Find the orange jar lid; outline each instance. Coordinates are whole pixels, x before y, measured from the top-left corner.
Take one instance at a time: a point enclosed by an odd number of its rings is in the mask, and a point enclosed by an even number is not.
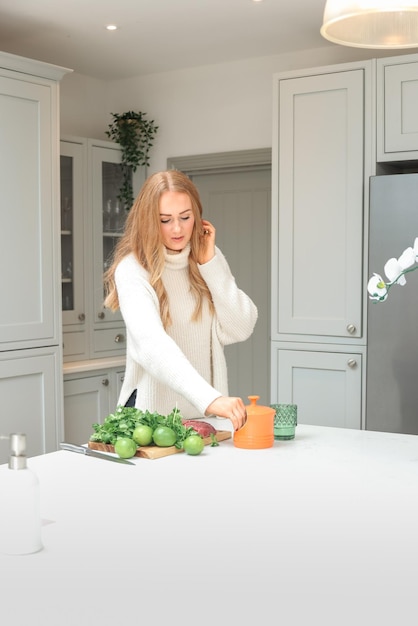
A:
[[[272,447],[274,442],[274,419],[275,411],[270,407],[255,404],[259,399],[259,395],[247,396],[251,404],[246,406],[247,414],[247,420],[242,428],[234,432],[234,436],[233,440],[236,447],[251,449],[258,449]]]

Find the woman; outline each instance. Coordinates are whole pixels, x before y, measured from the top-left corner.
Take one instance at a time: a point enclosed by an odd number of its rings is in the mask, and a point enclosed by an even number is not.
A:
[[[154,173],[146,180],[127,217],[124,234],[116,248],[113,263],[105,275],[106,298],[105,305],[113,311],[120,308],[127,330],[127,355],[125,375],[118,404],[125,405],[136,392],[135,407],[167,416],[176,406],[185,419],[214,415],[230,419],[235,430],[242,427],[246,419],[245,406],[241,398],[228,396],[227,370],[223,346],[245,340],[252,334],[257,318],[257,309],[251,299],[238,288],[223,253],[215,246],[215,229],[209,221],[202,219],[202,207],[197,189],[186,175],[176,170]]]

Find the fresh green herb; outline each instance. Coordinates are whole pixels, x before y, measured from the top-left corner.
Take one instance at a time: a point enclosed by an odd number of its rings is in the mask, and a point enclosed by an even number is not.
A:
[[[177,439],[176,440],[175,447],[181,449],[184,441],[189,435],[197,433],[192,427],[185,427],[182,421],[182,417],[179,411],[176,406],[173,410],[164,420],[164,425],[165,425],[173,429],[176,434]]]
[[[193,428],[184,426],[181,414],[177,407],[167,416],[160,415],[156,412],[152,413],[148,411],[144,412],[134,407],[128,407],[118,406],[115,412],[107,416],[104,420],[102,424],[94,423],[92,426],[94,431],[90,438],[90,441],[114,445],[118,437],[127,437],[131,438],[136,427],[140,424],[144,424],[150,426],[153,430],[160,425],[164,425],[173,429],[176,434],[176,441],[175,446],[179,449],[183,447],[183,442],[188,435],[197,433]]]
[[[214,434],[215,433],[210,433],[211,441],[211,442],[210,446],[213,447],[219,446],[219,443],[216,438]]]

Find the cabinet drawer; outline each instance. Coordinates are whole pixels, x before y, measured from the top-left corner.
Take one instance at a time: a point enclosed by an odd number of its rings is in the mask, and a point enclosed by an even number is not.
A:
[[[116,354],[124,354],[126,350],[126,333],[125,328],[98,329],[94,331],[94,351],[95,355],[108,356]]]
[[[76,357],[81,358],[86,356],[86,346],[85,331],[77,331],[75,332],[69,332],[63,333],[63,357]]]

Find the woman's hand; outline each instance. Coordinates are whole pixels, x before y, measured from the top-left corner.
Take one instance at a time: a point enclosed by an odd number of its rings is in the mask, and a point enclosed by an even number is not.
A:
[[[202,265],[210,261],[215,255],[215,238],[216,230],[210,222],[206,220],[202,220],[201,223],[202,230],[200,234],[200,240],[201,244],[198,257],[198,263]]]
[[[215,399],[207,408],[204,415],[213,415],[230,419],[234,427],[234,430],[237,430],[245,424],[247,417],[246,408],[241,398],[237,397],[226,397],[222,396]]]

